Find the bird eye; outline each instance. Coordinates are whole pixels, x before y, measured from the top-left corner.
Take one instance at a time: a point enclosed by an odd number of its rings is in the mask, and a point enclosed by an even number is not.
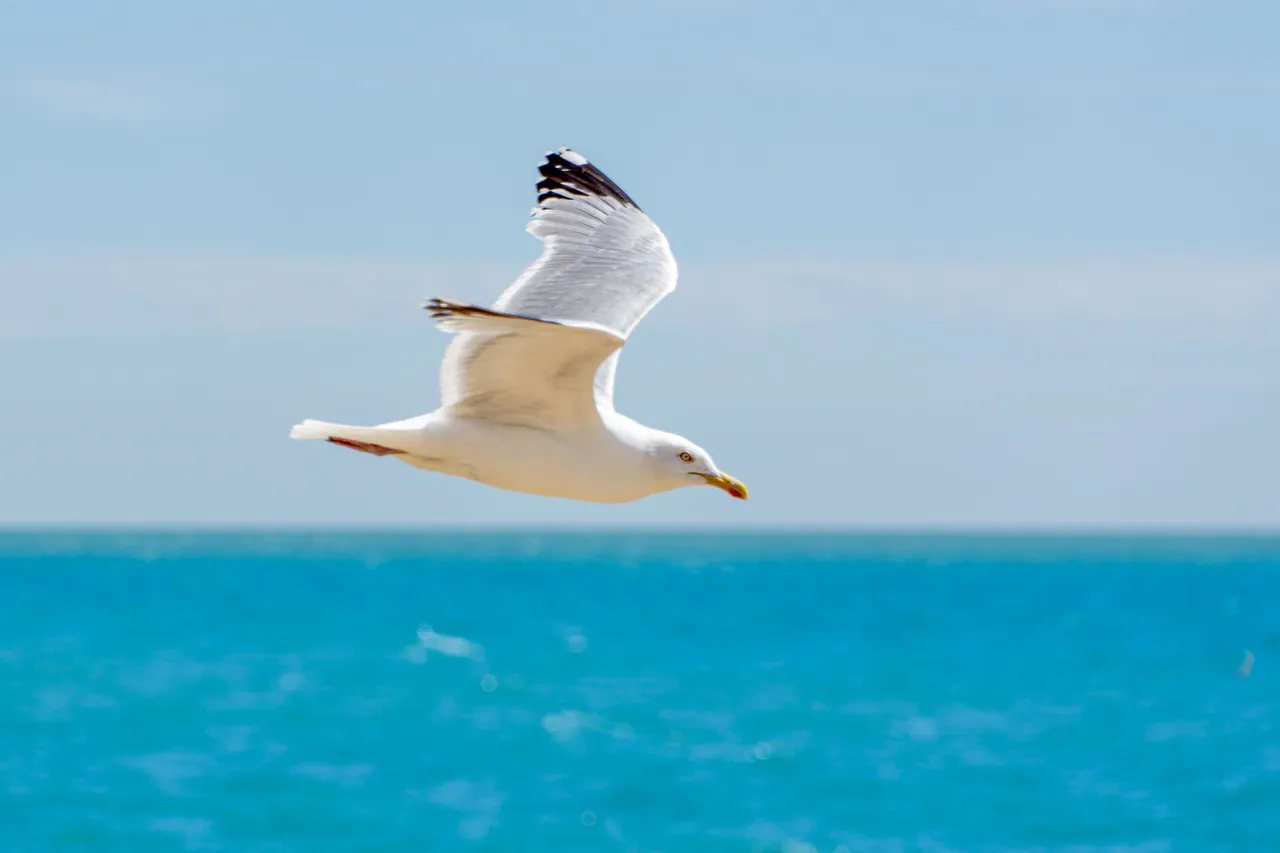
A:
[[[693,456],[685,450],[679,453],[679,458],[684,462],[688,463],[693,461]]]

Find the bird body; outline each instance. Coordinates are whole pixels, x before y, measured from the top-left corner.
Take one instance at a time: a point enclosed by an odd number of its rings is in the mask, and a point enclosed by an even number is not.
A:
[[[710,484],[745,500],[746,486],[718,470],[706,451],[680,436],[645,426],[613,409],[613,387],[618,356],[633,328],[653,306],[676,288],[677,267],[664,234],[628,195],[576,151],[549,152],[540,168],[539,197],[527,230],[544,242],[543,252],[489,309],[433,298],[425,306],[443,330],[455,333],[440,369],[442,407],[429,414],[376,426],[351,426],[307,419],[291,429],[292,439],[319,439],[376,456],[391,456],[420,469],[466,478],[504,490],[601,503],[622,503],[689,485]]]
[[[430,414],[372,427],[364,427],[306,421],[293,429],[293,438],[321,438],[375,455],[389,455],[416,468],[469,479],[501,489],[545,496],[604,503],[628,502],[666,490],[643,449],[651,431],[622,415],[611,413],[608,423],[567,436],[524,425],[472,420],[457,417],[442,409]],[[602,480],[599,471],[611,472]]]

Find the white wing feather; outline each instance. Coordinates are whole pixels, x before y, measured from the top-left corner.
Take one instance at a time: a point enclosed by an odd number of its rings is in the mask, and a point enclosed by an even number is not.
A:
[[[526,229],[543,242],[543,252],[498,299],[488,317],[454,322],[460,336],[450,345],[441,368],[442,402],[457,415],[562,429],[599,421],[599,409],[613,407],[613,383],[619,349],[640,320],[676,286],[677,266],[664,234],[615,183],[578,153],[566,148],[548,154],[540,167],[539,202]]]
[[[612,331],[592,324],[542,320],[436,299],[426,305],[442,329],[460,334],[447,351],[441,370],[444,402],[454,416],[487,420],[558,431],[569,431],[601,422],[593,395],[593,379],[601,363],[624,344],[623,339]]]

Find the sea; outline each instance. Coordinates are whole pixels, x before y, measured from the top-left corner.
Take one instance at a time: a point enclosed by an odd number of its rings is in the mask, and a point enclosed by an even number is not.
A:
[[[1047,535],[683,532],[38,531],[0,533],[0,853],[60,851],[406,851],[903,853],[1280,851],[1280,538],[1263,536]]]

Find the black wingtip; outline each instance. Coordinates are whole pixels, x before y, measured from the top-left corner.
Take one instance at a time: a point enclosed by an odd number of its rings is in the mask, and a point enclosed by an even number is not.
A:
[[[548,151],[539,169],[542,178],[537,184],[539,205],[552,198],[568,199],[574,196],[583,197],[593,195],[611,198],[626,206],[641,210],[633,199],[605,174],[579,153],[567,147],[554,151]]]
[[[442,319],[456,313],[461,305],[450,300],[438,298],[433,298],[423,303],[422,308],[430,312],[433,319]]]

